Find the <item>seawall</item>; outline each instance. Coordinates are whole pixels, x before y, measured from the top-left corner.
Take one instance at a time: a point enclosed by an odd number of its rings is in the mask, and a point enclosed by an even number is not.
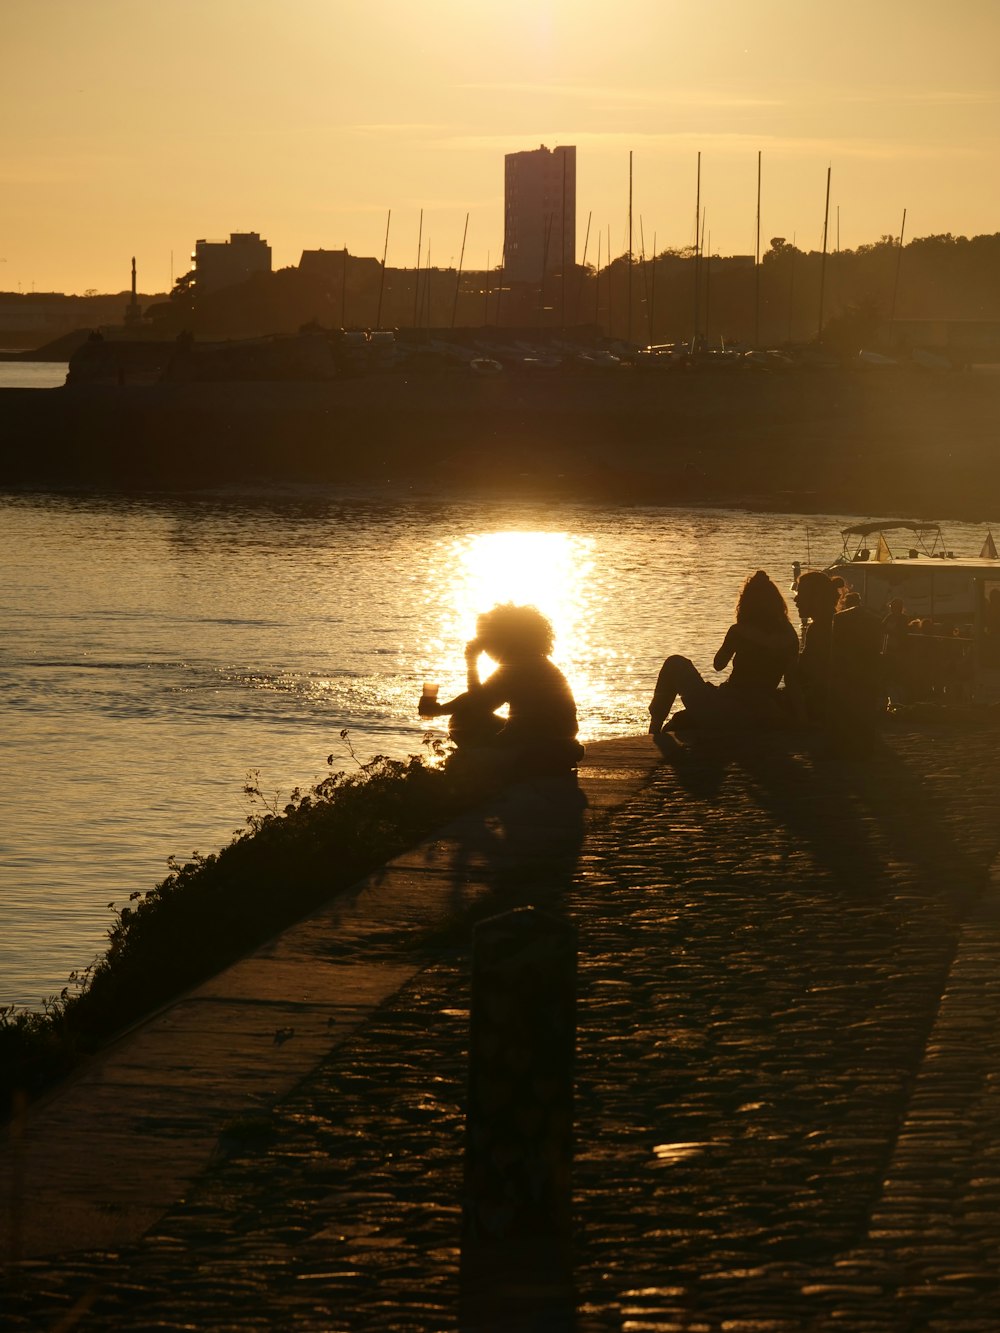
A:
[[[719,503],[792,511],[888,512],[975,520],[996,515],[1000,481],[1000,375],[857,372],[539,373],[481,378],[455,373],[371,376],[322,382],[122,385],[0,391],[1,485],[146,488],[280,482],[360,485],[437,495],[518,496],[623,503]]]

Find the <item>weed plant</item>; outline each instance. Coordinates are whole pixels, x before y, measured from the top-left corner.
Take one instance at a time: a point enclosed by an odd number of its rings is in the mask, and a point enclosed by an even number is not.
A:
[[[235,960],[371,872],[471,804],[482,794],[453,782],[437,761],[439,754],[428,760],[416,755],[402,762],[379,756],[350,773],[334,772],[305,794],[297,789],[283,807],[260,791],[258,774],[249,775],[245,792],[252,806],[245,825],[221,851],[207,856],[196,852],[184,865],[171,857],[167,878],[148,892],[134,892],[126,906],[109,905],[114,914],[106,952],[38,1012],[11,1007],[0,1009],[0,1110],[7,1115],[15,1093],[31,1096],[71,1070],[81,1058],[115,1035]],[[353,757],[347,733],[340,733]]]

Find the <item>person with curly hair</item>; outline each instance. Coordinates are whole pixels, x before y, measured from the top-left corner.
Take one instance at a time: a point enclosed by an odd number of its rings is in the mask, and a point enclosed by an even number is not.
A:
[[[485,751],[484,760],[498,771],[544,773],[570,772],[582,756],[583,748],[577,741],[578,723],[574,698],[566,678],[550,658],[555,638],[551,623],[535,607],[501,604],[478,617],[476,637],[466,644],[467,690],[443,704],[423,696],[417,708],[422,717],[450,716],[449,733],[459,752]],[[500,665],[484,681],[479,676],[478,661],[484,653]],[[506,720],[495,711],[504,705],[509,706]]]
[[[779,724],[783,716],[778,701],[778,690],[783,679],[795,710],[797,706],[798,635],[789,620],[787,607],[781,592],[765,572],[760,569],[746,579],[737,602],[735,623],[730,626],[713,661],[716,672],[732,664],[731,674],[719,686],[706,681],[688,658],[677,655],[668,657],[661,668],[649,708],[651,733],[655,735],[662,731],[678,695],[685,706],[681,724],[738,730]]]

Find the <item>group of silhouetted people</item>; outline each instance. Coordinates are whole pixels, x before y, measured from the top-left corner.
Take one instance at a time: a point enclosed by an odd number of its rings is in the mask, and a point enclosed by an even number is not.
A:
[[[860,605],[860,598],[845,592],[843,581],[816,570],[799,575],[793,597],[804,627],[801,648],[782,593],[763,570],[747,578],[737,602],[735,623],[730,626],[713,662],[719,672],[732,662],[730,676],[718,686],[705,681],[688,658],[673,656],[664,661],[649,709],[651,733],[660,733],[678,695],[685,708],[671,719],[672,728],[701,727],[741,732],[786,727],[810,726],[820,729],[840,752],[862,752],[870,746],[885,699],[880,666],[883,633],[879,620]]]
[[[807,726],[821,730],[837,753],[863,753],[870,747],[886,697],[881,658],[888,627],[846,590],[842,580],[815,570],[799,575],[793,595],[804,628],[801,645],[783,594],[763,570],[746,579],[737,601],[736,614],[713,660],[716,672],[731,667],[728,677],[718,685],[708,682],[688,658],[671,654],[662,664],[649,708],[651,733],[691,728],[736,733]],[[582,756],[575,703],[567,679],[551,660],[554,636],[550,622],[533,607],[505,604],[478,617],[476,637],[466,645],[467,689],[446,703],[427,693],[418,703],[421,717],[448,716],[456,763],[503,775],[571,773]],[[499,665],[484,681],[477,664],[484,653]],[[684,708],[670,715],[678,698]],[[507,704],[506,719],[496,711]]]
[[[881,623],[883,631],[883,661],[886,692],[892,704],[908,704],[926,702],[969,702],[973,673],[973,626],[969,623],[951,626],[929,617],[909,618],[901,600],[894,599]],[[991,634],[990,604],[986,602],[981,646],[983,662],[988,665],[996,665],[1000,657],[996,650],[1000,640],[1000,616]]]

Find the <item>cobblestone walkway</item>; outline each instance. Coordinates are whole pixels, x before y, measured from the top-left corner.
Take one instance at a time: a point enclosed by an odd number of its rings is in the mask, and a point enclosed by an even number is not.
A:
[[[1000,777],[995,773],[996,733],[890,731],[880,752],[864,765],[775,750],[678,749],[645,789],[611,817],[589,823],[570,889],[546,905],[571,917],[579,932],[576,1206],[578,1329],[587,1330],[994,1330],[1000,1326],[1000,936],[1000,887],[988,878],[1000,841]],[[138,1246],[117,1254],[85,1253],[23,1265],[6,1279],[4,1328],[27,1329],[449,1330],[457,1327],[459,1215],[467,1022],[468,948],[465,932],[437,944],[433,962],[270,1115],[230,1125],[213,1166]],[[540,888],[520,885],[520,897],[542,897]]]

